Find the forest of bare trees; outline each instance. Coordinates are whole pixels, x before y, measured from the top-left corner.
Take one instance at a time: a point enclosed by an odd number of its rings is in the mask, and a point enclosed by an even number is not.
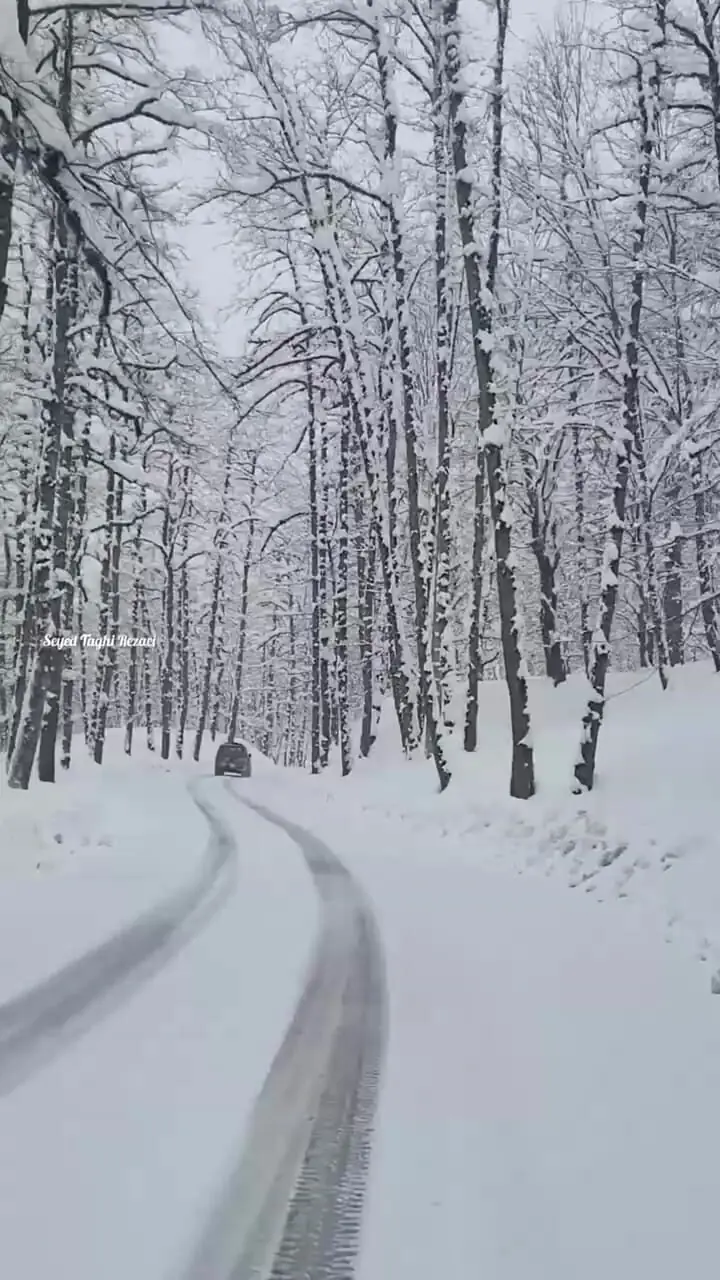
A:
[[[483,735],[481,682],[505,681],[512,738],[510,794],[528,799],[536,788],[528,682],[585,675],[587,694],[574,775],[577,790],[593,788],[609,669],[653,668],[665,689],[677,664],[707,658],[720,673],[720,364],[720,5],[703,0],[648,0],[570,7],[530,38],[514,38],[512,0],[209,0],[196,6],[183,0],[0,0],[0,742],[10,787],[51,780],[82,751],[102,763],[108,731],[118,730],[126,749],[199,759],[211,740],[240,737],[282,764],[320,771],[336,760],[344,775],[373,750],[381,714],[396,720],[399,749],[432,757],[440,789],[452,784],[453,751],[474,751]],[[189,291],[180,235],[204,211],[221,222],[229,249],[216,255],[218,274],[234,271],[238,350],[218,341],[224,321]]]

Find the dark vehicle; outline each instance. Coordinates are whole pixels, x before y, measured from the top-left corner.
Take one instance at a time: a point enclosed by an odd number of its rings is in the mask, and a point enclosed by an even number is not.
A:
[[[221,745],[216,754],[214,772],[216,776],[230,775],[248,778],[251,776],[251,758],[250,753],[244,744],[237,742],[229,742]]]

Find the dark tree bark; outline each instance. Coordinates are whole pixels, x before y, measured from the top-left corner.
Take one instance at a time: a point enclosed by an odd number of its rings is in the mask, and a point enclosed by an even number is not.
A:
[[[329,482],[327,426],[323,412],[318,421],[319,453],[318,495],[319,499],[318,532],[320,623],[320,765],[323,770],[329,763],[331,744],[333,738],[332,719],[334,706],[330,679],[333,623],[332,616],[333,608],[330,584],[332,569],[328,535]]]
[[[580,748],[574,772],[577,793],[592,789],[594,784],[598,741],[605,708],[605,689],[610,656],[610,639],[617,601],[631,464],[639,436],[640,424],[640,387],[639,342],[644,295],[645,275],[644,251],[647,231],[649,191],[657,136],[657,103],[660,85],[659,69],[656,64],[648,85],[641,64],[636,67],[637,104],[639,113],[641,161],[638,196],[636,201],[632,253],[633,268],[630,311],[624,350],[623,402],[622,430],[615,443],[616,462],[612,498],[612,509],[603,556],[600,611],[592,643],[589,680],[592,690],[583,718]]]
[[[701,452],[694,452],[691,458],[691,479],[696,528],[695,542],[701,605],[701,611],[707,644],[716,672],[720,672],[720,632],[712,580],[712,565],[706,532],[707,516],[704,475]]]
[[[652,636],[652,649],[656,657],[659,676],[663,689],[668,688],[668,657],[656,563],[655,549],[652,531],[652,506],[647,471],[642,418],[638,419],[638,432],[635,445],[638,482],[640,497],[639,506],[641,517],[642,537],[645,561],[646,589],[647,604]]]
[[[190,690],[190,610],[187,560],[189,536],[187,523],[183,521],[183,526],[180,550],[181,562],[178,596],[177,633],[179,640],[179,695],[178,722],[175,746],[177,759],[183,759],[186,726],[189,712]],[[183,476],[183,486],[185,497],[184,508],[188,517],[191,513],[189,497],[189,469],[186,465]]]
[[[399,582],[397,560],[391,549],[389,516],[382,498],[379,475],[375,463],[373,423],[368,421],[366,406],[369,400],[363,379],[357,375],[362,363],[351,333],[342,322],[343,288],[336,258],[337,248],[334,244],[329,262],[323,254],[320,261],[329,313],[333,327],[343,381],[343,413],[349,408],[354,436],[358,444],[370,500],[382,574],[388,630],[388,645],[391,656],[390,668],[392,692],[403,749],[408,754],[416,744],[413,726],[413,707],[411,702],[409,668],[406,658],[399,608]]]
[[[41,466],[37,496],[38,530],[35,541],[32,577],[28,580],[26,608],[33,621],[27,624],[28,639],[35,632],[36,652],[28,687],[17,694],[22,701],[9,768],[9,786],[27,790],[40,738],[44,709],[46,713],[41,780],[54,782],[55,750],[64,651],[48,641],[60,638],[62,630],[62,596],[67,587],[67,560],[72,500],[70,467],[65,463],[73,446],[74,417],[67,384],[72,359],[71,332],[77,310],[77,244],[62,207],[58,209],[53,228],[53,264],[50,272],[55,325],[52,361],[50,402],[43,414]],[[72,27],[66,14],[62,91],[69,94],[72,71]]]
[[[572,443],[575,517],[577,545],[577,562],[580,626],[584,667],[586,675],[589,675],[590,665],[591,632],[589,622],[589,601],[587,579],[588,568],[587,541],[585,522],[585,481],[580,446],[580,432],[577,423],[573,423],[571,431]],[[576,390],[573,411],[578,397]]]
[[[680,529],[675,519],[671,519],[668,535],[669,545],[665,559],[665,576],[663,594],[663,611],[667,638],[669,662],[672,667],[684,664],[683,607],[683,542]],[[669,505],[672,513],[678,509],[680,500],[680,484],[673,484],[668,494]]]
[[[288,611],[288,662],[289,668],[288,691],[288,700],[286,730],[285,765],[293,767],[298,763],[297,718],[298,691],[299,687],[297,659],[296,620],[295,596],[291,585],[289,585],[287,605]]]
[[[110,698],[117,666],[118,656],[117,650],[120,613],[120,568],[122,552],[122,522],[124,487],[122,477],[116,476],[112,487],[108,488],[111,517],[107,534],[106,553],[108,564],[103,563],[103,577],[107,572],[108,588],[108,607],[105,618],[105,630],[100,633],[109,643],[101,650],[98,674],[98,687],[99,693],[95,723],[93,750],[93,758],[96,764],[102,764],[105,744]],[[110,458],[115,456],[114,438]]]
[[[441,792],[446,789],[451,779],[444,748],[442,731],[438,719],[437,698],[429,632],[429,577],[422,534],[418,464],[418,418],[414,391],[404,246],[402,229],[400,183],[397,156],[397,116],[390,88],[390,68],[385,35],[378,26],[375,35],[375,54],[378,68],[385,129],[385,165],[392,177],[388,202],[388,237],[391,271],[387,279],[391,294],[391,304],[388,310],[395,330],[393,346],[397,352],[402,398],[402,425],[405,444],[410,550],[415,606],[415,633],[419,679],[421,728],[425,726],[429,748],[436,768]],[[440,490],[446,489],[447,480],[440,479]],[[446,497],[442,491],[443,514]],[[391,399],[389,413],[394,413]]]
[[[471,602],[468,653],[468,677],[465,724],[464,729],[464,748],[466,752],[475,752],[478,740],[479,684],[482,678],[481,649],[481,615],[483,582],[482,578],[483,552],[486,542],[485,515],[485,454],[480,427],[478,425],[474,485]]]
[[[83,430],[80,451],[80,456],[73,502],[74,516],[68,571],[73,584],[73,591],[66,592],[64,599],[63,630],[68,635],[72,630],[76,615],[76,605],[81,599],[81,592],[77,589],[80,582],[82,549],[87,507],[89,451],[89,432],[87,427]],[[71,761],[73,734],[73,713],[75,700],[76,672],[73,648],[68,648],[62,690],[62,727],[61,768],[68,771]],[[76,633],[81,634],[79,627]]]
[[[494,296],[500,236],[501,199],[504,55],[507,31],[508,0],[497,0],[497,34],[492,101],[493,134],[492,147],[492,225],[486,272],[479,252],[469,167],[458,29],[458,0],[444,0],[442,37],[448,81],[451,142],[458,213],[479,398],[479,439],[484,447],[494,539],[501,633],[513,739],[510,794],[521,799],[532,797],[535,790],[533,747],[531,743],[527,674],[521,647],[516,577],[512,552],[511,519],[508,504],[508,484],[505,437],[497,419],[492,354],[493,318],[486,301]]]
[[[209,712],[213,669],[216,654],[221,602],[223,587],[223,564],[226,551],[226,531],[233,456],[233,431],[228,438],[225,460],[221,508],[215,542],[216,557],[213,578],[206,654],[204,667],[198,720],[193,749],[193,761],[199,761],[204,733]]]
[[[163,608],[164,630],[160,669],[161,758],[168,761],[171,751],[171,732],[175,686],[176,640],[175,576],[174,553],[175,531],[171,508],[174,495],[175,463],[171,456],[168,465],[167,496],[163,520],[162,541],[162,553],[165,576],[163,594]]]
[[[307,403],[308,440],[310,546],[311,566],[311,773],[318,774],[322,769],[321,735],[322,713],[321,673],[321,616],[323,604],[321,597],[320,560],[319,479],[318,475],[319,463],[318,432],[316,397],[311,360],[305,359],[305,379]],[[301,317],[303,324],[307,326],[307,318],[304,312]]]
[[[242,701],[246,639],[249,602],[249,578],[254,550],[255,528],[255,508],[257,488],[257,470],[258,456],[256,452],[252,457],[250,477],[250,491],[248,507],[249,516],[247,538],[244,555],[241,585],[239,630],[238,635],[238,645],[234,670],[233,693],[228,729],[228,740],[234,741],[237,733]]]
[[[8,651],[7,616],[11,590],[13,560],[9,537],[5,534],[2,540],[4,559],[4,568],[0,584],[0,753],[6,750],[9,733],[9,690],[7,679],[9,672]]]
[[[365,522],[360,485],[356,482],[356,495],[354,504],[358,601],[358,636],[362,689],[362,716],[360,740],[360,754],[364,759],[369,755],[375,740],[374,687],[374,656],[376,552],[376,541],[372,527],[368,530]]]
[[[13,211],[16,167],[18,160],[18,147],[12,132],[8,130],[0,122],[0,323],[2,320],[8,296],[7,274],[13,227]],[[28,44],[30,15],[29,8],[29,0],[17,0],[17,15],[18,33],[24,45]],[[17,103],[11,105],[11,118],[14,124],[18,116]]]
[[[155,752],[154,723],[151,666],[149,648],[144,647],[142,653],[142,683],[144,703],[144,718],[147,750]],[[141,585],[140,598],[140,610],[146,637],[150,637],[152,632],[146,598],[144,591]]]
[[[450,696],[449,671],[445,656],[446,636],[450,618],[451,571],[450,566],[451,538],[450,517],[451,513],[450,480],[452,431],[450,412],[450,379],[452,352],[451,315],[448,249],[449,162],[448,145],[448,127],[442,59],[438,48],[435,59],[433,95],[433,149],[435,186],[434,235],[435,266],[436,339],[437,463],[433,492],[433,525],[434,563],[432,567],[432,663],[438,699],[438,714],[445,728],[452,728],[448,720]]]
[[[344,413],[341,425],[338,519],[339,530],[337,586],[334,598],[336,611],[335,630],[337,714],[342,776],[348,776],[352,768],[352,754],[349,718],[348,638],[348,579],[349,557],[349,496],[350,474],[350,428],[349,415]]]
[[[531,475],[525,474],[530,508],[531,547],[538,567],[540,590],[540,625],[546,672],[555,687],[565,682],[567,675],[557,628],[558,606],[557,578],[560,556],[556,543],[551,513],[546,509],[542,492],[544,480],[543,473]]]

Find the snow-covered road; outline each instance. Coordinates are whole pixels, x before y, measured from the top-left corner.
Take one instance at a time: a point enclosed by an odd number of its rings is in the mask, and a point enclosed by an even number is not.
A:
[[[709,991],[703,967],[652,929],[652,918],[623,899],[612,907],[483,857],[483,837],[454,842],[391,817],[369,814],[345,799],[335,804],[314,790],[277,779],[253,788],[258,799],[318,831],[358,878],[375,905],[387,959],[390,1033],[357,1280],[425,1280],[474,1274],[505,1280],[599,1280],[647,1276],[662,1280],[717,1271],[718,1251],[715,1211],[720,1123],[720,1008]]]
[[[236,841],[231,828],[218,819],[199,785],[192,787],[193,797],[210,825],[211,838],[199,870],[189,883],[131,922],[106,941],[100,943],[20,995],[0,1005],[0,1096],[5,1095],[85,1031],[153,974],[208,921],[233,888]]]
[[[239,805],[243,792],[207,779],[191,789],[213,833],[199,875],[121,931],[0,1009],[0,1142],[7,1157],[0,1175],[0,1272],[28,1280],[44,1277],[54,1256],[76,1280],[128,1275],[149,1280],[247,1280],[251,1277],[347,1276],[357,1248],[385,1035],[386,1003],[382,952],[369,902],[343,866],[319,840],[256,805]],[[317,897],[311,930],[297,874],[304,860]],[[43,1234],[30,1232],[34,1204],[42,1204]],[[216,964],[220,955],[233,967],[235,990]],[[241,932],[255,913],[251,954]],[[162,1018],[173,1008],[184,1036]],[[257,1034],[259,1010],[272,1021]],[[243,970],[254,975],[253,999]]]
[[[222,1195],[184,1280],[254,1280],[272,1275],[276,1280],[347,1280],[358,1247],[386,1027],[385,965],[372,911],[362,891],[329,848],[305,830],[246,800],[263,819],[286,832],[304,856],[321,903],[321,927],[314,957],[300,1001],[256,1105],[237,1169]]]
[[[664,1280],[715,1269],[715,1167],[719,1138],[720,1022],[701,967],[654,924],[654,918],[627,898],[606,903],[504,864],[490,832],[454,838],[392,814],[372,812],[345,788],[337,800],[307,780],[280,773],[240,783],[207,782],[214,819],[237,845],[237,878],[208,923],[90,1029],[0,1101],[0,1274],[33,1280],[59,1270],[77,1280],[246,1280],[251,1274],[283,1280],[354,1274],[357,1280],[428,1280],[478,1271],[502,1280],[591,1280],[642,1275]],[[383,973],[373,914],[386,957],[390,1034],[379,1099],[359,1258],[354,1259],[385,1023]],[[158,868],[149,868],[146,904],[158,901]],[[188,880],[186,850],[182,874],[168,875],[167,891]],[[186,793],[180,776],[174,784],[177,812]]]
[[[298,850],[285,835],[238,805],[212,780],[207,784],[217,816],[233,831],[238,846],[236,883],[204,927],[111,1012],[0,1101],[0,1275],[19,1280],[42,1280],[55,1273],[78,1280],[177,1280],[236,1166],[257,1096],[300,997],[320,918],[315,892]],[[164,796],[169,831],[192,820],[193,810],[180,777]],[[156,852],[166,871],[166,890],[178,884],[165,851]],[[200,821],[196,867],[207,841],[207,825]],[[148,864],[149,901],[156,899],[157,872]],[[27,894],[26,944],[32,948],[31,896]],[[157,815],[150,811],[147,825],[154,834]],[[118,879],[108,860],[108,887]],[[190,865],[182,854],[183,881]]]

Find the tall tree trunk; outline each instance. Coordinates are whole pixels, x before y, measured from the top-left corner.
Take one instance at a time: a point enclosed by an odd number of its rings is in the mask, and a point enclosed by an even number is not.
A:
[[[228,505],[232,472],[234,427],[229,433],[225,457],[221,508],[215,542],[216,555],[211,598],[206,655],[203,673],[198,720],[193,748],[193,761],[199,761],[204,733],[209,711],[213,668],[216,651],[223,583],[223,559],[226,552],[226,530],[228,518]]]
[[[177,759],[183,759],[186,726],[189,712],[190,686],[190,614],[187,562],[189,535],[187,520],[183,523],[181,543],[181,564],[178,596],[177,627],[177,634],[179,638],[179,686],[180,702],[178,710],[178,723],[175,746]],[[184,508],[187,517],[191,514],[188,497],[189,467],[185,466],[183,477],[183,488],[185,496]]]
[[[179,663],[179,684],[180,700],[175,748],[177,759],[183,759],[186,726],[189,712],[190,686],[189,669],[190,652],[189,635],[189,596],[187,567],[184,562],[181,569],[178,597],[178,614],[177,623],[180,646]]]
[[[530,721],[527,670],[521,643],[521,629],[511,534],[512,516],[509,506],[507,464],[507,434],[497,418],[494,373],[492,362],[493,318],[488,302],[494,297],[500,234],[501,203],[504,54],[507,34],[508,0],[497,0],[497,32],[492,100],[493,135],[492,146],[492,225],[486,273],[479,252],[467,147],[467,131],[458,28],[458,0],[441,0],[443,21],[442,46],[448,82],[451,140],[457,204],[479,396],[479,439],[485,450],[487,480],[493,526],[501,635],[509,699],[512,736],[511,796],[526,799],[535,793],[534,762]]]
[[[18,159],[18,148],[12,130],[1,129],[0,134],[0,323],[7,303],[8,292],[7,273],[12,237],[15,176]],[[29,0],[17,0],[17,27],[20,38],[24,45],[28,44],[30,15],[29,8]],[[11,108],[11,122],[13,126],[17,123],[18,115],[17,103],[13,102]]]
[[[68,383],[74,358],[71,333],[77,317],[79,273],[77,240],[70,230],[65,210],[59,207],[54,216],[55,237],[52,293],[54,310],[53,357],[53,389],[50,412],[59,446],[57,465],[53,539],[52,574],[53,583],[49,602],[51,625],[56,637],[62,636],[64,623],[72,620],[75,583],[68,574],[73,507],[73,475],[75,462],[74,423],[75,414]],[[38,776],[41,781],[55,782],[55,756],[61,704],[63,677],[67,672],[70,651],[57,648],[49,655],[45,693],[45,702],[38,754]],[[62,60],[58,104],[58,111],[64,127],[70,132],[72,125],[71,107],[74,51],[74,14],[69,10],[63,17],[62,44]]]
[[[468,654],[468,678],[464,735],[464,748],[466,752],[473,752],[477,749],[478,735],[479,683],[482,678],[481,653],[481,614],[483,583],[483,554],[486,542],[485,519],[485,453],[480,425],[478,423],[474,481],[473,526],[473,541],[471,575],[471,600]]]
[[[355,515],[358,604],[358,635],[362,688],[362,716],[360,740],[360,754],[364,759],[368,756],[375,740],[373,651],[376,543],[372,528],[368,531],[364,523],[363,504],[359,487],[356,483]]]
[[[152,685],[150,654],[149,648],[143,646],[142,655],[142,684],[144,703],[144,718],[147,750],[154,752],[155,748]],[[152,634],[147,602],[142,584],[140,590],[140,611],[145,634],[149,638]]]
[[[611,507],[602,562],[600,611],[593,637],[589,681],[592,690],[583,719],[579,753],[574,772],[576,793],[592,789],[594,784],[598,741],[605,708],[605,689],[610,656],[610,640],[617,601],[630,471],[640,427],[640,386],[639,345],[645,278],[644,253],[647,229],[649,188],[655,153],[660,79],[657,63],[647,86],[643,67],[639,62],[636,67],[637,98],[640,121],[640,164],[639,189],[635,209],[632,256],[633,268],[630,311],[624,353],[622,429],[614,440],[615,470]]]
[[[91,719],[92,753],[96,763],[100,763],[102,759],[102,746],[100,750],[100,760],[97,759],[97,744],[100,722],[100,712],[105,681],[105,670],[108,660],[108,645],[110,633],[110,618],[112,578],[113,521],[115,509],[115,490],[117,478],[112,468],[108,468],[106,474],[105,503],[105,523],[103,549],[100,574],[100,592],[98,618],[98,637],[100,644],[97,653]],[[113,433],[110,440],[109,458],[112,463],[116,458],[117,446],[116,437]]]
[[[650,490],[647,474],[643,427],[639,418],[636,445],[636,454],[645,563],[646,578],[647,584],[646,591],[653,638],[653,649],[656,655],[659,677],[663,689],[668,688],[668,659],[657,572],[655,549],[652,528],[652,512]]]
[[[585,520],[585,478],[580,446],[580,432],[577,422],[572,423],[572,442],[574,498],[577,550],[577,564],[580,624],[583,658],[585,673],[589,677],[590,661],[591,633],[589,623],[589,602],[587,576],[589,569],[587,554],[587,540]],[[572,413],[576,410],[577,390],[572,401]]]
[[[137,642],[141,635],[143,562],[142,557],[142,532],[147,510],[146,492],[143,488],[140,500],[140,504],[132,550],[132,566],[133,588],[130,622],[130,632],[133,643],[130,648],[124,743],[124,753],[131,756],[134,734],[134,729],[139,713],[141,671],[140,667]]]
[[[335,596],[336,616],[335,635],[337,714],[342,776],[348,776],[352,768],[352,753],[349,717],[348,638],[348,588],[349,540],[350,428],[349,415],[344,413],[341,425],[338,527],[339,538],[337,582]]]
[[[105,744],[110,699],[118,658],[117,650],[119,631],[120,607],[120,569],[122,550],[122,522],[124,487],[122,477],[115,478],[112,495],[112,515],[108,535],[109,552],[108,585],[109,606],[107,616],[107,629],[104,636],[108,643],[101,651],[101,662],[99,668],[99,695],[93,747],[93,759],[96,764],[102,764]]]
[[[67,559],[72,499],[70,467],[64,464],[73,446],[73,413],[67,383],[72,357],[71,332],[77,311],[77,244],[62,208],[57,209],[52,231],[53,266],[48,278],[52,293],[54,324],[50,403],[43,413],[43,423],[32,577],[28,581],[26,608],[32,620],[27,632],[35,631],[36,651],[29,683],[22,695],[22,706],[9,765],[9,786],[27,790],[40,738],[45,708],[46,714],[41,780],[53,782],[63,654],[57,644],[62,632],[62,593],[67,590]],[[65,14],[61,95],[69,94],[72,76],[72,14]],[[69,111],[69,97],[66,107],[61,96],[61,111]]]
[[[9,733],[9,691],[8,678],[10,667],[8,660],[9,643],[7,625],[7,616],[10,597],[12,577],[12,554],[9,537],[5,534],[2,539],[4,558],[4,569],[0,585],[0,754],[6,750]]]
[[[327,424],[323,411],[318,419],[319,449],[319,504],[318,527],[320,626],[320,765],[322,770],[328,766],[332,737],[332,717],[333,711],[330,672],[332,645],[332,596],[329,590],[329,583],[331,567],[328,533],[329,481]]]
[[[161,759],[168,760],[170,756],[175,674],[176,632],[174,545],[175,531],[171,508],[174,492],[175,463],[171,456],[168,464],[167,497],[163,521],[162,542],[162,551],[165,574],[164,591],[164,631],[160,675],[161,749]]]
[[[248,530],[242,570],[238,643],[234,672],[232,701],[228,729],[228,741],[235,741],[240,717],[240,709],[242,700],[248,613],[249,607],[249,579],[254,551],[255,525],[255,509],[257,489],[257,472],[258,454],[254,453],[251,462]]]
[[[545,511],[542,494],[542,478],[535,472],[526,472],[526,485],[530,509],[531,546],[538,568],[540,588],[540,625],[546,672],[556,688],[564,682],[567,675],[557,628],[558,600],[556,577],[559,561],[559,556],[552,533],[553,523],[549,512]]]
[[[450,596],[451,580],[450,557],[451,544],[450,517],[451,512],[450,489],[451,444],[452,440],[450,409],[451,319],[448,249],[449,159],[448,150],[448,125],[444,99],[444,81],[441,58],[435,57],[433,103],[433,146],[435,189],[434,231],[436,328],[437,465],[434,486],[433,516],[432,619],[431,623],[432,663],[438,699],[437,713],[444,727],[449,728],[448,711],[451,694],[448,681],[449,673],[445,659],[446,634],[450,618]]]
[[[648,607],[645,589],[645,579],[641,541],[641,523],[642,517],[638,505],[634,505],[628,521],[632,547],[632,557],[634,564],[638,590],[637,631],[640,667],[644,669],[652,664],[652,657]]]
[[[355,439],[358,443],[369,495],[383,581],[390,661],[391,686],[403,750],[408,754],[416,745],[409,665],[401,621],[398,564],[391,543],[391,524],[380,486],[380,469],[377,451],[375,424],[368,421],[367,410],[369,399],[365,392],[367,378],[358,378],[358,369],[362,362],[355,342],[341,322],[342,266],[336,246],[331,240],[333,251],[330,262],[321,261],[328,305],[332,320],[344,384],[344,413],[349,406]]]
[[[701,605],[701,611],[707,644],[716,672],[720,672],[720,630],[713,591],[712,576],[712,568],[706,532],[707,515],[704,484],[704,471],[701,452],[694,452],[691,457],[690,470],[696,528],[695,542]]]
[[[665,577],[663,593],[663,610],[668,647],[668,656],[671,667],[684,664],[683,607],[683,547],[682,532],[674,516],[670,522],[668,533],[669,544],[665,560]],[[678,482],[671,486],[668,496],[668,500],[671,512],[677,511],[680,501],[680,487]]]
[[[294,767],[297,763],[297,725],[298,682],[295,598],[291,583],[288,587],[288,666],[289,670],[285,765]]]
[[[451,781],[437,709],[438,700],[433,669],[429,628],[429,575],[421,526],[418,462],[418,418],[414,392],[403,229],[402,184],[397,155],[397,136],[398,122],[392,87],[387,34],[382,28],[383,18],[379,14],[375,37],[375,54],[378,67],[385,126],[385,153],[384,162],[388,193],[388,239],[392,271],[386,279],[392,301],[389,310],[395,332],[393,346],[397,352],[402,398],[403,427],[406,460],[410,553],[414,589],[416,646],[419,678],[421,727],[426,726],[428,744],[436,769],[441,791],[445,790]],[[438,481],[444,510],[446,478]],[[446,335],[445,374],[448,355]]]
[[[318,774],[322,769],[321,748],[322,699],[321,690],[321,615],[322,607],[320,569],[319,462],[318,426],[315,388],[311,361],[307,358],[305,364],[305,381],[307,404],[308,442],[310,546],[311,570],[311,741],[311,773]],[[303,327],[307,327],[307,317],[303,310],[301,317]]]
[[[80,584],[83,541],[87,507],[89,452],[89,426],[83,427],[74,501],[74,522],[69,563],[69,573],[74,586],[73,594],[68,591],[65,596],[63,627],[66,634],[71,633],[76,615],[76,602],[81,602],[82,594],[78,588]],[[68,648],[66,669],[63,682],[61,767],[65,770],[69,769],[71,761],[73,733],[73,712],[75,696],[76,672],[73,648]]]

